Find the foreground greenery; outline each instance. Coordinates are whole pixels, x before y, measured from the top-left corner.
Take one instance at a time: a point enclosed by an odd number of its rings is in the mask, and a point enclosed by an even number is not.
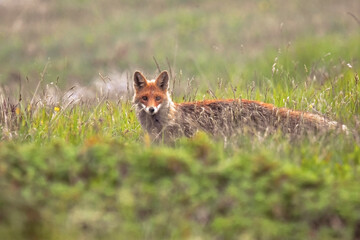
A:
[[[351,239],[359,227],[360,199],[359,170],[360,148],[344,136],[337,137],[337,141],[326,138],[315,138],[293,144],[287,139],[277,136],[264,140],[242,138],[240,146],[227,148],[211,140],[205,134],[199,134],[194,139],[177,141],[176,148],[164,146],[151,146],[139,143],[97,138],[92,138],[79,145],[73,145],[61,140],[46,143],[41,146],[32,143],[18,144],[13,142],[1,143],[0,154],[0,181],[2,188],[0,199],[1,224],[0,235],[5,239],[192,239],[197,237],[205,239],[253,239]]]

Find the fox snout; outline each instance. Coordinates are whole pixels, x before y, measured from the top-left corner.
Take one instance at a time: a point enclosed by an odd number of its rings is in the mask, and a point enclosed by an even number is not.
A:
[[[149,113],[152,114],[154,113],[155,109],[156,108],[150,107],[149,109]]]
[[[148,114],[152,115],[156,114],[159,110],[161,106],[161,104],[157,105],[159,106],[152,106],[146,107],[144,104],[143,107],[144,111]]]

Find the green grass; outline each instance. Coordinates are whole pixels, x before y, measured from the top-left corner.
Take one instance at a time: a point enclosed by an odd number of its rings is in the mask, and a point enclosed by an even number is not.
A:
[[[14,239],[30,238],[59,239],[77,239],[82,236],[93,239],[140,239],[144,238],[159,239],[195,237],[208,238],[231,238],[235,236],[246,236],[252,239],[276,239],[280,238],[305,239],[315,233],[315,239],[350,239],[359,220],[359,168],[360,148],[341,138],[336,141],[326,139],[307,141],[294,145],[284,138],[273,138],[262,141],[242,139],[241,144],[234,149],[226,149],[201,134],[191,140],[182,140],[173,148],[162,146],[145,146],[139,143],[93,138],[77,146],[59,140],[39,146],[31,143],[20,144],[6,143],[1,144],[1,182],[3,191],[1,196],[3,227],[0,231],[1,235]]]
[[[281,2],[275,1],[239,2],[230,0],[219,2],[212,1],[154,1],[151,6],[138,1],[95,1],[51,1],[21,15],[23,22],[17,29],[13,21],[18,9],[1,10],[0,39],[0,124],[0,239],[7,239],[294,239],[359,239],[360,219],[360,144],[359,106],[360,38],[357,22],[338,14],[344,3],[326,4],[326,9],[317,13],[320,18],[314,21],[314,4],[303,5],[302,1]],[[220,140],[215,140],[201,132],[192,139],[178,139],[173,146],[153,144],[140,127],[131,104],[131,90],[116,89],[110,97],[95,88],[93,80],[100,72],[104,77],[114,70],[129,72],[125,80],[131,85],[132,70],[139,68],[152,78],[156,69],[153,56],[158,60],[161,69],[172,67],[171,89],[176,102],[188,99],[231,98],[238,97],[258,100],[293,109],[318,113],[347,125],[351,131],[350,135],[331,133],[319,136],[305,136],[295,140],[278,133],[271,136],[239,136],[226,145]],[[76,82],[80,83],[75,89],[85,89],[85,96],[76,103],[69,102]],[[356,1],[348,1],[346,7],[356,5]]]

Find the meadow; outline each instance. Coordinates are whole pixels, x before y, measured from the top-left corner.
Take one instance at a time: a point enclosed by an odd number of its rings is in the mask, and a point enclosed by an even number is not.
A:
[[[306,3],[302,1],[237,1],[233,0],[215,1],[148,1],[54,1],[27,0],[23,2],[2,0],[0,4],[0,218],[0,239],[244,239],[248,240],[269,239],[360,239],[360,84],[359,80],[360,64],[360,4],[355,0],[344,1],[322,0]],[[279,132],[270,136],[239,136],[227,145],[201,132],[191,139],[178,139],[173,146],[152,143],[137,121],[132,104],[132,74],[137,68],[152,77],[165,68],[171,72],[171,96],[178,102],[217,98],[245,98],[271,103],[277,106],[320,114],[348,126],[350,134],[335,132],[301,137],[295,140]]]

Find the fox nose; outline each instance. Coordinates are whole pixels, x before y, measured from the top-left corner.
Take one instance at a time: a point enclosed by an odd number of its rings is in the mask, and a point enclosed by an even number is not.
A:
[[[149,110],[150,113],[153,114],[155,110],[154,107],[150,107]]]

